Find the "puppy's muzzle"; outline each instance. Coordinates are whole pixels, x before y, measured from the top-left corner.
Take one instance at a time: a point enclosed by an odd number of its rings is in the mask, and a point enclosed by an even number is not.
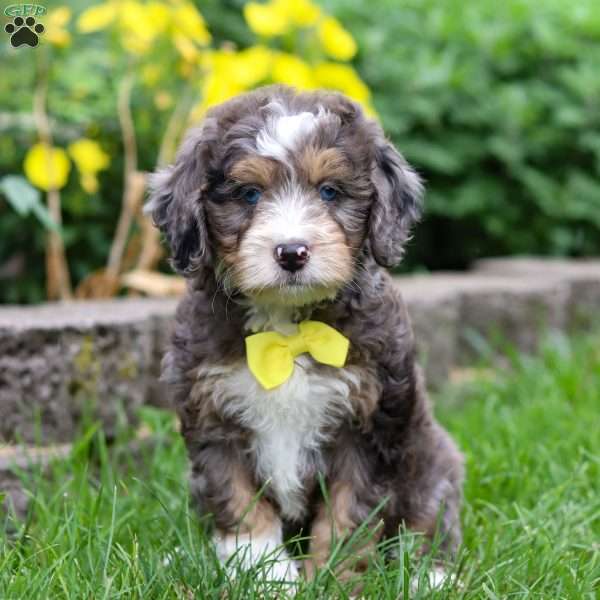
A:
[[[310,251],[308,245],[304,242],[294,242],[292,243],[280,244],[275,247],[275,259],[282,269],[292,272],[295,272],[301,269],[306,265],[310,258]]]

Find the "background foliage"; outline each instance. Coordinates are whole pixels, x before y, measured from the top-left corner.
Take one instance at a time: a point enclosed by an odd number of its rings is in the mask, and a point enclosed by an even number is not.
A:
[[[124,172],[127,168],[117,104],[126,77],[131,77],[130,104],[137,142],[136,171],[149,171],[172,154],[164,139],[175,109],[199,117],[207,102],[258,84],[290,77],[304,88],[327,83],[317,77],[321,64],[354,65],[361,78],[347,74],[336,84],[376,110],[391,138],[428,181],[427,213],[409,250],[404,268],[462,268],[478,256],[519,253],[583,255],[600,253],[600,4],[593,0],[579,0],[575,5],[565,0],[461,0],[370,0],[328,0],[321,3],[321,19],[333,14],[358,43],[356,56],[343,38],[335,38],[347,52],[333,57],[313,27],[288,26],[275,37],[257,33],[242,0],[197,0],[210,40],[190,35],[187,44],[165,30],[137,53],[127,48],[126,25],[114,23],[92,32],[82,31],[77,19],[93,2],[50,3],[41,47],[10,49],[6,35],[0,53],[3,81],[0,93],[0,175],[22,176],[27,153],[41,138],[32,105],[42,72],[48,76],[47,108],[55,145],[67,149],[74,141],[91,138],[110,159],[109,164],[86,175],[79,162],[72,168],[61,194],[64,245],[74,286],[107,265],[124,202]],[[12,178],[0,184],[0,301],[37,301],[45,298],[46,246],[49,223],[41,195],[37,203],[30,189],[20,205],[9,192],[20,182]],[[120,265],[121,271],[136,265],[131,256],[144,229],[140,221],[134,218]],[[228,89],[209,84],[220,59],[222,72],[238,73],[241,79],[228,78]],[[273,64],[261,76],[258,46],[284,64],[278,74]],[[279,1],[289,8],[306,3]]]
[[[376,107],[389,134],[428,181],[426,221],[419,228],[408,257],[410,267],[461,268],[479,256],[530,253],[549,255],[587,255],[600,253],[600,23],[600,4],[593,0],[507,0],[499,3],[493,0],[412,0],[354,3],[347,0],[332,0],[331,7],[356,35],[361,49],[357,66],[374,93]]]

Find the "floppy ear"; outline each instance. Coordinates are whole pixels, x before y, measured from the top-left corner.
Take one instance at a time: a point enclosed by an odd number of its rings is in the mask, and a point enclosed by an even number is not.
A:
[[[376,142],[375,159],[372,174],[372,179],[376,194],[371,210],[369,226],[369,236],[372,253],[378,264],[385,267],[393,267],[401,261],[405,243],[409,238],[411,226],[420,218],[423,187],[418,175],[388,140],[380,133]]]
[[[211,120],[207,120],[200,129],[192,130],[185,139],[178,153],[174,164],[156,172],[150,179],[151,198],[144,208],[146,213],[150,213],[155,224],[165,236],[171,250],[171,264],[174,270],[184,276],[191,276],[203,266],[210,264],[211,254],[203,202],[203,195],[207,186],[207,169],[210,158],[210,139],[215,128]]]

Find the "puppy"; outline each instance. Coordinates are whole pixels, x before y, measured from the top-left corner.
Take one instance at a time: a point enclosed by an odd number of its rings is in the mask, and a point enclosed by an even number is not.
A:
[[[276,85],[241,95],[209,111],[201,126],[188,134],[173,165],[154,175],[148,210],[171,247],[173,268],[188,279],[188,291],[178,307],[172,342],[163,362],[163,379],[170,384],[191,464],[190,491],[202,515],[212,514],[217,555],[225,562],[233,556],[247,569],[265,556],[275,557],[271,576],[292,581],[297,575],[297,565],[280,546],[288,533],[301,532],[310,538],[305,568],[309,575],[327,562],[332,542],[349,535],[377,510],[372,541],[397,534],[401,524],[430,538],[439,534],[441,552],[450,557],[460,541],[459,510],[464,463],[452,440],[433,418],[415,356],[413,335],[402,299],[385,269],[399,263],[411,226],[419,216],[422,186],[416,173],[385,138],[379,124],[365,117],[358,105],[338,93],[300,92]]]

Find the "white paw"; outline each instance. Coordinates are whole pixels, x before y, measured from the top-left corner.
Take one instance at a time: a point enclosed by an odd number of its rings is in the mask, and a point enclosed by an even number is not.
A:
[[[265,565],[264,569],[268,579],[279,581],[293,582],[297,580],[299,572],[295,562],[288,557],[286,553],[281,553],[279,557]]]
[[[436,589],[442,587],[449,577],[448,572],[444,569],[440,567],[433,567],[428,574],[428,581],[430,589]]]
[[[443,568],[435,565],[428,573],[424,581],[420,582],[418,578],[414,578],[411,580],[410,589],[411,593],[415,594],[420,589],[426,588],[430,590],[435,590],[442,587],[451,575]]]
[[[175,548],[173,548],[171,552],[163,557],[161,561],[163,567],[169,567],[174,562],[175,558],[182,555],[182,550],[179,546]]]
[[[215,542],[217,554],[222,564],[232,571],[238,568],[246,570],[259,565],[269,579],[280,581],[295,581],[298,576],[298,569],[294,561],[290,559],[285,549],[281,547],[282,541],[280,531],[276,531],[268,535],[236,534],[215,535]]]

